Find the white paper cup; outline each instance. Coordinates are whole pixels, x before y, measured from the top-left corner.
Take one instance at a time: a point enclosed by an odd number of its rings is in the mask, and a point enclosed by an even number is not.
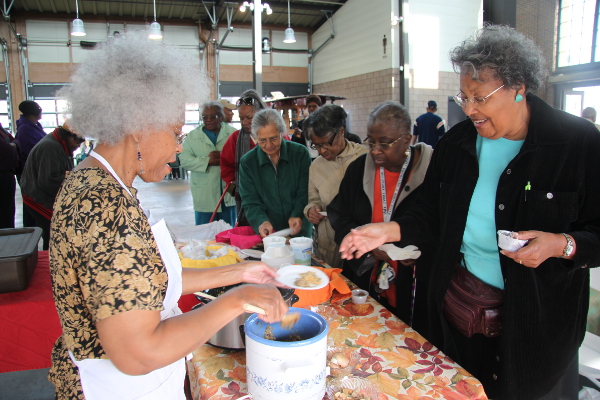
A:
[[[285,237],[277,236],[269,236],[262,239],[264,247],[264,251],[266,252],[269,246],[276,244],[278,244],[282,246],[284,246],[286,242],[286,238]]]
[[[366,301],[368,296],[368,292],[364,290],[360,289],[356,289],[352,290],[352,302],[355,304],[364,304]]]
[[[498,233],[498,246],[502,249],[509,251],[517,251],[528,243],[528,240],[520,240],[512,237],[513,232],[502,230],[498,230],[497,235]]]
[[[294,263],[302,265],[310,265],[311,261],[312,251],[312,239],[305,237],[298,237],[296,238],[290,239],[290,245],[294,254]]]

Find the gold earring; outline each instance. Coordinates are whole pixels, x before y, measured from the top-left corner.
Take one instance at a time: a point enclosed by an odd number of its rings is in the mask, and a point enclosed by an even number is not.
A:
[[[410,146],[408,147],[407,148],[405,152],[405,156],[407,157],[410,156],[411,152]]]

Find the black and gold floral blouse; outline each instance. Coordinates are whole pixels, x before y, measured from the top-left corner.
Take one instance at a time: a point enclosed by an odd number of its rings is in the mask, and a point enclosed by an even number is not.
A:
[[[69,357],[68,350],[79,360],[88,358],[97,359],[107,358],[98,337],[96,322],[113,315],[132,310],[146,310],[161,311],[167,285],[167,274],[147,220],[136,198],[132,198],[109,173],[99,168],[87,168],[73,171],[65,181],[57,197],[51,224],[50,266],[54,297],[63,332],[61,336],[54,345],[49,380],[55,384],[58,399],[84,399],[77,369]],[[133,196],[138,192],[130,187]]]

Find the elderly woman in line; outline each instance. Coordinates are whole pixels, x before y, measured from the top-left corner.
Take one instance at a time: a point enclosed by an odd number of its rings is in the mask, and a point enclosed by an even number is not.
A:
[[[489,398],[514,400],[555,399],[574,399],[578,397],[578,351],[584,336],[589,297],[589,268],[600,265],[600,193],[596,175],[600,168],[600,137],[595,127],[582,119],[553,108],[530,92],[539,88],[545,76],[542,52],[531,40],[510,27],[487,25],[451,52],[451,60],[460,76],[460,90],[455,99],[469,118],[453,127],[441,140],[436,148],[419,203],[404,216],[387,223],[370,225],[352,232],[340,246],[344,257],[353,258],[385,242],[418,241],[424,237],[439,237],[439,246],[432,269],[430,292],[431,336],[432,342],[482,382]],[[500,251],[496,237],[498,230],[515,232],[506,238],[528,241],[524,247]],[[471,298],[492,302],[483,313],[467,299],[457,297],[457,293],[466,290]],[[461,308],[475,311],[472,317],[460,312]]]
[[[185,357],[243,311],[243,304],[248,303],[263,308],[267,313],[261,317],[268,321],[279,321],[287,308],[272,281],[277,274],[263,263],[246,263],[210,269],[182,270],[176,251],[163,222],[150,227],[132,186],[136,176],[146,182],[159,182],[169,171],[168,165],[181,150],[183,117],[186,102],[198,102],[197,95],[208,90],[197,61],[174,47],[150,41],[146,32],[128,32],[101,45],[77,68],[72,84],[62,89],[59,95],[67,100],[72,127],[78,132],[97,141],[96,149],[66,178],[55,204],[51,228],[50,263],[54,296],[63,331],[53,350],[49,379],[55,384],[57,399],[184,399]],[[177,306],[180,295],[214,287],[229,285],[238,282],[254,283],[231,290],[206,306],[182,315]]]
[[[411,119],[405,107],[395,101],[386,101],[376,105],[367,118],[367,137],[364,143],[370,153],[362,155],[349,165],[339,187],[339,192],[327,207],[328,219],[335,232],[335,241],[339,244],[351,230],[366,224],[388,221],[401,216],[413,205],[421,192],[421,187],[434,149],[423,143],[411,146]],[[406,254],[405,260],[395,261],[384,251],[376,248],[362,258],[344,261],[344,275],[370,294],[402,320],[427,338],[427,293],[432,245],[429,239],[417,244],[421,254],[414,252]],[[413,300],[413,284],[416,284],[415,298]]]
[[[208,223],[221,196],[226,185],[220,177],[221,170],[220,165],[220,153],[228,139],[235,129],[224,122],[224,109],[220,102],[212,101],[204,103],[201,107],[201,112],[203,124],[191,131],[184,142],[182,151],[179,158],[184,169],[192,171],[190,180],[195,213],[195,224],[199,225]],[[235,199],[227,193],[217,211],[216,220],[223,220],[233,226],[236,220]]]
[[[367,149],[359,144],[349,141],[345,138],[347,113],[342,107],[335,105],[325,105],[312,113],[303,123],[304,133],[311,144],[311,148],[319,155],[310,166],[308,193],[308,203],[304,209],[304,215],[317,229],[316,247],[319,257],[334,268],[342,268],[342,260],[339,253],[339,249],[334,239],[335,233],[327,217],[319,213],[326,211],[328,205],[338,193],[339,186],[349,165],[359,156],[366,153]]]
[[[240,191],[243,207],[250,224],[258,234],[264,237],[272,233],[289,227],[292,231],[291,235],[310,237],[312,226],[303,214],[304,208],[308,201],[308,178],[311,161],[306,147],[282,138],[287,130],[284,121],[278,111],[271,109],[258,111],[252,122],[252,134],[257,137],[258,146],[242,157],[240,164]]]
[[[239,181],[240,163],[241,159],[246,153],[255,148],[257,141],[256,135],[252,133],[251,127],[254,116],[256,112],[268,108],[259,95],[255,90],[249,89],[242,94],[236,103],[238,109],[238,113],[242,128],[233,132],[225,144],[221,152],[221,179],[227,184],[232,183],[230,189],[230,193],[234,193],[235,197],[238,216],[240,225],[248,225],[242,206],[241,197],[239,191]]]

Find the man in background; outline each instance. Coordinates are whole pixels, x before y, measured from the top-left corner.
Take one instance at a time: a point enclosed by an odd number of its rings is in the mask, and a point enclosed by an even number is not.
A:
[[[437,103],[430,99],[426,110],[427,112],[418,117],[415,121],[413,131],[413,143],[422,142],[428,144],[434,148],[440,138],[445,132],[445,123],[443,119],[436,114],[437,110]]]
[[[593,123],[596,127],[596,128],[600,130],[600,124],[596,124],[596,120],[597,114],[596,110],[592,107],[586,107],[582,112],[582,118],[586,119]]]
[[[72,132],[66,122],[61,126],[57,127],[52,133],[47,135],[35,145],[28,156],[20,182],[24,206],[34,218],[37,226],[42,228],[43,250],[48,250],[49,245],[50,223],[52,216],[54,202],[67,173],[74,168],[73,153],[86,139]]]
[[[228,124],[231,124],[234,115],[233,111],[237,108],[235,104],[231,103],[229,100],[225,99],[221,99],[217,101],[223,105],[224,113],[225,119],[224,117],[224,122]]]

